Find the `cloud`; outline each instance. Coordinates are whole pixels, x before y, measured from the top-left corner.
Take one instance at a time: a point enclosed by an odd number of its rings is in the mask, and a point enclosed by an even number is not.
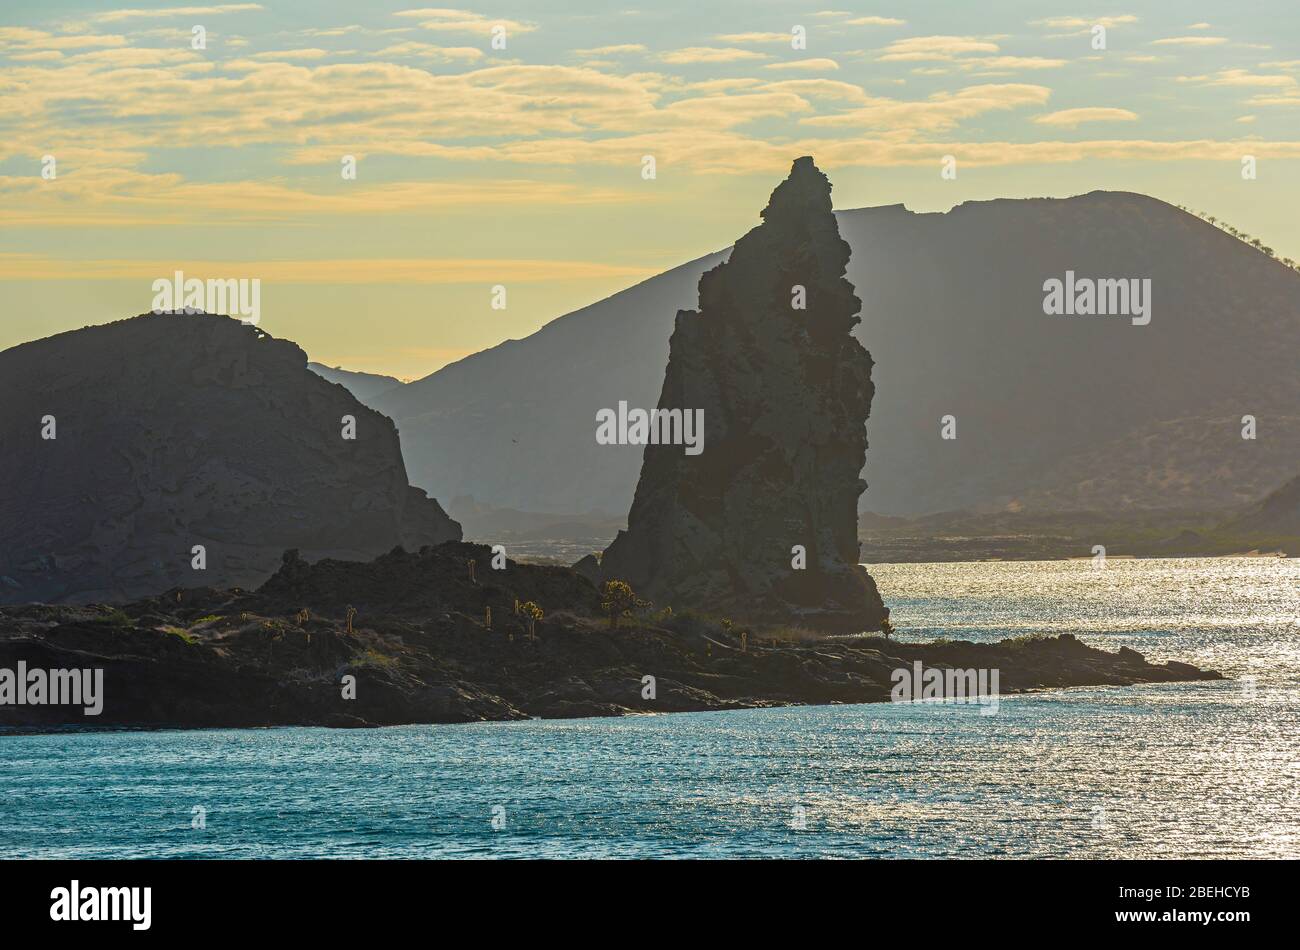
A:
[[[787,44],[791,42],[793,34],[766,32],[750,32],[746,33],[722,34],[715,36],[718,41],[728,43],[754,43]]]
[[[1031,21],[1031,25],[1052,29],[1076,30],[1085,32],[1090,31],[1093,26],[1100,25],[1109,30],[1115,26],[1138,22],[1138,16],[1125,14],[1127,15],[1106,16],[1092,18],[1076,16],[1062,16],[1052,17]]]
[[[427,284],[522,283],[610,278],[640,279],[654,275],[656,268],[619,265],[590,261],[560,260],[435,258],[427,259],[362,258],[330,259],[230,261],[118,259],[60,259],[28,254],[0,254],[0,279],[23,280],[98,280],[131,279],[146,281],[170,277],[177,269],[197,279],[222,278],[235,274],[272,283],[349,284]]]
[[[1069,60],[1039,57],[997,56],[962,60],[955,64],[964,70],[995,71],[1013,71],[1027,69],[1042,69],[1057,68],[1067,65]]]
[[[644,52],[647,48],[642,44],[629,43],[574,50],[576,54],[584,56],[602,56],[617,55]]]
[[[301,48],[292,50],[276,50],[260,52],[251,54],[250,58],[258,60],[312,60],[319,59],[345,51],[328,50],[317,48]]]
[[[328,191],[310,191],[271,181],[191,182],[173,174],[151,174],[100,167],[74,152],[59,150],[59,199],[53,211],[47,203],[51,189],[37,176],[0,178],[0,222],[75,227],[98,224],[151,226],[192,222],[194,208],[203,209],[208,224],[256,221],[293,221],[328,215],[360,216],[401,214],[496,206],[511,208],[546,206],[558,208],[589,204],[610,205],[648,200],[641,192],[554,182],[505,179],[397,182]],[[336,168],[340,157],[337,153],[329,158]]]
[[[764,65],[764,69],[779,70],[824,71],[829,70],[834,71],[840,68],[834,60],[827,58],[809,58],[811,59],[795,60]]]
[[[983,84],[964,88],[955,93],[940,93],[919,101],[898,100],[881,97],[871,98],[864,106],[831,115],[814,116],[801,121],[802,125],[815,127],[882,128],[896,132],[901,129],[935,131],[950,129],[965,120],[990,112],[1045,104],[1052,91],[1042,86],[1023,84]]]
[[[1226,38],[1222,37],[1198,36],[1184,36],[1182,37],[1172,37],[1153,40],[1150,45],[1185,46],[1207,46],[1220,45],[1228,42]]]
[[[175,16],[202,16],[221,15],[240,12],[260,11],[266,8],[256,3],[238,3],[217,5],[169,7],[150,9],[122,9],[89,15],[88,20],[94,22],[114,22],[131,19],[160,18]]]
[[[905,25],[905,21],[901,19],[876,16],[864,16],[847,20],[846,25],[863,26],[901,26]]]
[[[883,49],[877,59],[884,61],[926,61],[930,60],[947,61],[967,53],[995,53],[1000,50],[997,44],[982,37],[937,35],[897,39]]]
[[[1300,95],[1293,89],[1284,94],[1258,95],[1250,98],[1247,103],[1253,106],[1280,106],[1287,107],[1300,106]]]
[[[1135,121],[1139,118],[1137,114],[1125,109],[1101,107],[1085,107],[1059,111],[1035,117],[1033,121],[1038,124],[1051,125],[1074,128],[1083,123],[1094,122]]]
[[[659,59],[665,63],[676,64],[719,63],[764,59],[765,55],[752,51],[728,48],[698,47],[689,47],[659,54]]]
[[[118,35],[94,34],[55,34],[44,31],[18,27],[0,27],[0,52],[7,49],[30,50],[61,50],[124,46],[127,42],[125,37]]]
[[[1296,77],[1280,74],[1255,74],[1243,69],[1220,70],[1214,75],[1184,76],[1177,77],[1177,82],[1190,82],[1208,86],[1239,87],[1293,88],[1298,86]]]
[[[380,49],[376,55],[395,57],[414,56],[443,63],[464,62],[472,63],[484,57],[484,51],[475,47],[446,47],[414,41],[406,41]]]
[[[535,23],[498,18],[490,18],[474,12],[447,8],[420,8],[396,12],[393,16],[420,19],[419,26],[430,31],[459,32],[488,35],[494,26],[503,26],[508,34],[532,32],[538,28]]]

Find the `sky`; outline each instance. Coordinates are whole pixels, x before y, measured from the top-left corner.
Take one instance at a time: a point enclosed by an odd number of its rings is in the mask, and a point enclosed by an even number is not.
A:
[[[1300,260],[1300,20],[1293,0],[1146,2],[882,2],[516,2],[416,8],[411,2],[107,3],[7,0],[0,10],[0,347],[150,310],[157,278],[261,279],[261,327],[327,364],[413,379],[731,242],[748,230],[794,158],[809,153],[832,179],[837,209],[903,203],[914,211],[944,211],[964,201],[1130,190],[1210,213]],[[1256,156],[1256,179],[1241,177],[1243,155]],[[342,175],[344,155],[355,158],[355,179]],[[955,158],[956,177],[942,175],[946,155]]]

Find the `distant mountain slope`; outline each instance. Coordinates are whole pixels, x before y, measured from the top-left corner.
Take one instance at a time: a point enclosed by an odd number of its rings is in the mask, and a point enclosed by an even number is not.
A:
[[[888,514],[913,514],[961,508],[1219,507],[1258,497],[1296,471],[1300,441],[1300,275],[1213,226],[1156,199],[1131,193],[1096,192],[1072,198],[969,202],[944,213],[918,214],[893,206],[838,212],[840,230],[853,249],[848,275],[865,303],[858,336],[874,356],[877,393],[870,422],[862,508]],[[628,510],[641,460],[640,448],[595,444],[595,414],[602,407],[656,405],[675,313],[694,306],[697,277],[725,256],[725,251],[701,258],[554,321],[524,340],[506,342],[376,398],[372,404],[398,421],[413,481],[449,495],[472,495],[481,503],[539,511]],[[1153,311],[1149,326],[1134,326],[1126,316],[1050,316],[1043,313],[1044,281],[1067,273],[1093,278],[1151,278]],[[957,440],[940,439],[940,418],[949,413],[957,418]],[[1258,439],[1240,439],[1241,416],[1256,416]]]
[[[1300,474],[1281,486],[1257,503],[1249,507],[1239,516],[1231,521],[1227,527],[1236,530],[1249,530],[1283,534],[1300,535]]]
[[[298,347],[229,318],[209,315],[152,314],[57,335],[0,351],[0,602],[57,601],[118,601],[160,593],[172,587],[258,585],[278,568],[284,550],[297,547],[305,557],[372,557],[402,543],[411,548],[460,538],[460,529],[425,492],[409,486],[394,423],[306,369],[306,354]],[[343,416],[355,418],[356,440],[343,439]],[[194,570],[195,545],[205,548],[206,570]]]
[[[405,384],[395,377],[346,370],[339,367],[330,367],[314,361],[307,364],[310,370],[330,381],[345,386],[358,400],[368,404],[386,391]]]
[[[657,402],[668,353],[668,339],[677,309],[694,306],[699,275],[726,257],[722,252],[683,265],[552,322],[525,339],[508,341],[449,365],[430,376],[381,395],[370,404],[399,422],[408,469],[417,485],[442,479],[461,486],[456,493],[499,507],[558,513],[600,510],[626,513],[636,484],[642,455],[640,446],[597,446],[594,438],[596,410],[617,405],[619,398],[652,408]]]

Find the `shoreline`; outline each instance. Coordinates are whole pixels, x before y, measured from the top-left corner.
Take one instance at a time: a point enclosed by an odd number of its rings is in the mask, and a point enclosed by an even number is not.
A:
[[[1088,645],[1073,634],[1029,634],[985,643],[948,639],[913,641],[874,635],[843,636],[650,607],[613,625],[600,612],[600,593],[573,569],[516,564],[493,573],[487,546],[450,542],[415,554],[396,550],[369,563],[322,561],[310,565],[288,552],[280,571],[256,592],[189,588],[120,607],[27,605],[0,608],[0,679],[5,669],[98,671],[102,712],[92,723],[77,705],[0,705],[0,725],[32,730],[76,728],[231,728],[281,726],[371,727],[384,725],[561,719],[801,705],[855,704],[912,698],[894,691],[901,677],[918,682],[931,671],[946,684],[941,696],[1011,695],[1052,688],[1224,679],[1220,673],[1172,660],[1156,664],[1126,646],[1112,652]],[[546,605],[534,621],[509,606],[525,602]]]
[[[420,726],[458,727],[477,726],[507,726],[535,722],[559,722],[580,723],[599,719],[673,718],[684,715],[725,715],[731,713],[771,710],[870,707],[885,705],[929,706],[980,705],[975,702],[959,703],[948,700],[912,700],[896,703],[886,698],[853,702],[802,703],[798,702],[774,702],[714,708],[668,710],[630,709],[604,715],[546,716],[527,716],[523,718],[443,721],[419,721],[341,725],[313,723],[273,723],[261,725],[203,725],[128,723],[97,726],[72,723],[47,726],[12,726],[0,724],[0,743],[8,738],[65,735],[224,731],[270,731],[294,729],[365,731],[408,728]],[[1232,682],[1232,677],[1220,676],[1216,678],[1157,680],[1142,680],[1129,683],[1104,683],[1036,687],[1000,693],[999,700],[1056,694],[1068,695],[1077,691],[1202,683]]]

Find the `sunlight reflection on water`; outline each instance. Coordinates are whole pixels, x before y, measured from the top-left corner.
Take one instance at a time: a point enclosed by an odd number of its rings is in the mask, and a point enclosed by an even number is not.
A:
[[[894,856],[1206,857],[1300,856],[1300,562],[1274,559],[1111,560],[1102,572],[1088,561],[872,565],[901,636],[991,639],[1033,631],[1074,632],[1096,646],[1132,646],[1154,659],[1173,658],[1212,666],[1235,678],[1230,682],[1066,690],[1003,699],[996,716],[980,716],[977,707],[887,704],[585,720],[345,731],[294,729],[0,737],[0,856],[103,857]],[[207,807],[207,830],[191,830],[191,806]],[[491,829],[493,805],[505,807],[506,828]],[[802,805],[807,829],[792,827]],[[1255,676],[1253,695],[1239,678]]]

